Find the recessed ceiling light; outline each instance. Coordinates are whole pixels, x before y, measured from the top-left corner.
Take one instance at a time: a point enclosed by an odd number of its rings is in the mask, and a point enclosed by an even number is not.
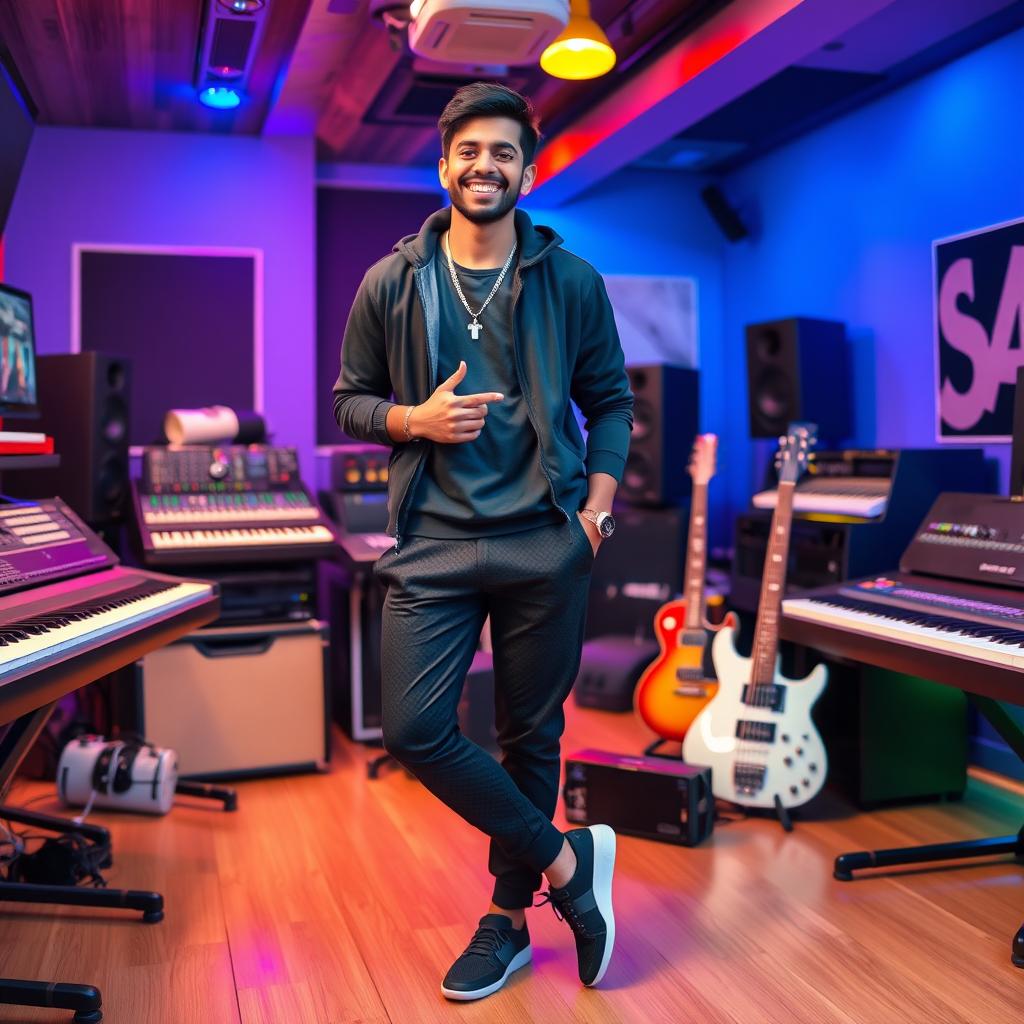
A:
[[[201,103],[213,109],[220,110],[236,109],[241,103],[241,98],[236,90],[223,87],[209,87],[201,90],[198,97]]]
[[[265,4],[265,0],[218,0],[221,6],[236,13],[246,14],[250,14],[262,8]]]

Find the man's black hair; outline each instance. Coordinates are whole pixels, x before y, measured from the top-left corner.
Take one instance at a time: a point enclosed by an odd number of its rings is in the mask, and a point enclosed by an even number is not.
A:
[[[524,158],[524,166],[531,164],[540,139],[539,122],[530,100],[511,89],[497,83],[475,82],[458,89],[443,111],[438,123],[438,129],[441,135],[443,155],[447,160],[452,139],[456,132],[466,123],[477,118],[504,117],[518,122],[521,130],[521,147]]]

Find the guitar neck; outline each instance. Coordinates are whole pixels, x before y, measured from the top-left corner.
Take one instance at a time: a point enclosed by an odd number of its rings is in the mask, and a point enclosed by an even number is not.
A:
[[[704,614],[704,597],[706,566],[707,507],[708,483],[694,483],[692,489],[688,544],[684,583],[684,591],[686,602],[685,629],[689,630],[702,629]]]
[[[756,684],[770,684],[774,679],[775,667],[778,645],[780,607],[785,583],[792,517],[794,483],[779,483],[777,493],[777,502],[771,523],[770,537],[763,574],[754,640],[751,683]]]

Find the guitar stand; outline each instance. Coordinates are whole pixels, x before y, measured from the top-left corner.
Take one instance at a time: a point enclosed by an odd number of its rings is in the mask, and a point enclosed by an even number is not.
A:
[[[853,881],[853,871],[869,868],[881,868],[947,860],[958,860],[1012,853],[1018,861],[1024,862],[1024,825],[1016,834],[956,842],[841,854],[835,859],[833,875],[839,881]],[[996,700],[967,692],[968,697],[1014,752],[1024,761],[1024,732]],[[1024,925],[1013,938],[1011,960],[1015,966],[1024,968]]]
[[[791,817],[788,810],[783,804],[778,794],[774,795],[774,807],[775,813],[781,825],[785,832],[792,832],[794,827]]]
[[[664,738],[660,738],[655,740],[646,747],[643,752],[644,756],[655,757],[676,761],[682,760],[681,748],[672,753],[664,753],[659,749],[671,741]]]

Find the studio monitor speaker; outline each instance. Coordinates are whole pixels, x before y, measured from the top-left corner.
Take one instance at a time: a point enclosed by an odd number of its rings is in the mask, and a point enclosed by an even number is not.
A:
[[[688,457],[698,428],[699,408],[698,386],[699,376],[696,370],[675,365],[628,365],[627,372],[634,397],[634,422],[628,459],[617,497],[632,504],[657,507],[674,504],[690,492],[690,480],[687,470]]]
[[[19,471],[4,481],[6,488],[19,496],[36,498],[60,495],[89,525],[106,526],[123,522],[129,507],[129,418],[130,364],[124,358],[91,352],[42,356],[37,359],[38,398],[41,415],[38,428],[53,436],[61,466],[51,469]]]
[[[837,322],[804,318],[790,318],[777,321],[748,325],[746,329],[746,348],[750,433],[752,437],[776,437],[785,433],[789,423],[795,420],[812,421],[818,425],[818,435],[822,440],[839,441],[848,439],[852,432],[851,377],[844,325]]]
[[[709,185],[702,190],[701,197],[711,215],[720,229],[729,241],[736,242],[748,236],[749,232],[736,210],[718,187],[714,185]]]

